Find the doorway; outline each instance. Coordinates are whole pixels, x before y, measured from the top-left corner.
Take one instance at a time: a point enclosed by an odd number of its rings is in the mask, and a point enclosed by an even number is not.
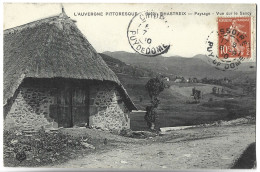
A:
[[[86,84],[78,83],[67,82],[60,85],[63,85],[57,89],[56,100],[56,104],[52,105],[52,109],[56,111],[52,114],[52,118],[58,123],[58,127],[62,127],[67,128],[75,126],[81,126],[87,124],[88,126],[89,122],[89,88]]]

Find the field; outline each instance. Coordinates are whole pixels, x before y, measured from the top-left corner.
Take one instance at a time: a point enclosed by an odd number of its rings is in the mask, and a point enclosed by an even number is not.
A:
[[[170,88],[164,90],[159,96],[161,103],[158,108],[159,119],[156,124],[156,128],[167,127],[194,125],[209,123],[221,120],[229,120],[247,116],[255,116],[255,109],[256,105],[254,96],[247,94],[248,95],[243,94],[242,88],[237,86],[234,89],[223,87],[225,90],[228,90],[229,94],[223,95],[212,95],[212,88],[215,86],[222,89],[222,86],[218,86],[214,85],[197,83],[176,83],[169,81]],[[118,76],[128,91],[129,94],[138,108],[138,110],[145,110],[146,105],[149,105],[150,99],[144,87],[149,78],[133,78],[126,75],[122,76]],[[145,112],[141,111],[142,112],[132,112],[130,116],[131,122],[131,130],[148,130],[144,118]],[[203,92],[203,96],[199,103],[191,103],[195,101],[191,95],[193,87]]]

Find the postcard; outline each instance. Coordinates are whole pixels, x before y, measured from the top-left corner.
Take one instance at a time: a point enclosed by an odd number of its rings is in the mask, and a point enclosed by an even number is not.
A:
[[[134,4],[78,3],[4,3],[3,43],[4,83],[3,93],[4,125],[3,159],[5,167],[62,168],[145,170],[230,169],[256,169],[256,16],[256,4],[152,4],[138,3]]]

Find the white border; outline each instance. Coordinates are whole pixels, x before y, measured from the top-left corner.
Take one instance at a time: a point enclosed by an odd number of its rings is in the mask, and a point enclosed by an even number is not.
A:
[[[74,1],[70,0],[62,0],[57,1],[47,0],[29,0],[25,1],[13,0],[5,0],[1,1],[0,5],[1,13],[0,11],[1,30],[0,39],[1,39],[0,43],[1,47],[0,52],[1,52],[1,56],[0,69],[1,67],[0,83],[3,83],[3,3],[16,3],[14,2],[23,3],[33,3],[31,2],[38,3],[239,3],[246,4],[253,3],[257,4],[257,0],[216,0],[212,1],[206,0],[173,0],[137,0],[101,0],[78,0]],[[66,169],[68,170],[60,169],[53,169],[31,168],[4,168],[3,165],[3,140],[4,139],[0,139],[2,141],[0,144],[0,151],[1,149],[0,158],[0,171],[75,171],[75,169]],[[259,70],[257,70],[257,88],[256,97],[257,95],[256,108],[260,106],[258,99],[260,95],[259,88],[260,81],[259,83]],[[259,119],[257,116],[256,121],[257,121],[256,130],[256,143],[259,143]],[[1,138],[3,138],[3,108],[2,111],[2,115],[0,124],[0,134]],[[0,87],[0,96],[2,97],[0,100],[0,104],[4,105],[3,104],[3,84],[1,84]],[[220,171],[218,170],[184,170],[187,171]],[[260,153],[258,146],[256,147],[257,153],[257,159],[258,161],[259,159],[259,151]],[[258,108],[256,110],[256,117],[257,115],[258,117],[259,112]],[[86,171],[86,169],[77,169],[77,171]],[[113,169],[109,170],[110,171],[117,171],[119,170]],[[259,60],[257,60],[257,66],[259,66]],[[257,24],[259,20],[258,16],[257,15]],[[102,171],[100,170],[90,170],[93,171]],[[251,170],[242,170],[245,171],[253,171]],[[258,167],[256,171],[260,171]],[[257,43],[257,50],[259,46]],[[258,162],[258,166],[260,165],[259,161]],[[177,170],[180,171],[185,171],[183,170]],[[103,171],[108,171],[104,169]],[[258,38],[257,36],[257,40],[258,42]],[[258,27],[257,30],[258,32]],[[237,171],[239,170],[234,170]]]

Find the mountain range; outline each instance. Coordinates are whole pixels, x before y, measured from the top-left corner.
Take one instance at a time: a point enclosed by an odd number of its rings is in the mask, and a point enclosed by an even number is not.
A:
[[[132,53],[121,51],[111,52],[107,51],[102,53],[123,62],[128,65],[136,66],[136,67],[154,71],[155,72],[165,74],[171,76],[193,77],[202,78],[206,77],[211,78],[222,78],[226,77],[234,80],[247,79],[247,78],[252,79],[256,79],[256,62],[244,62],[239,66],[237,70],[231,71],[222,71],[217,69],[206,61],[210,58],[205,55],[200,54],[193,56],[195,57],[187,58],[178,56],[164,57],[165,56],[147,57],[136,53]]]

